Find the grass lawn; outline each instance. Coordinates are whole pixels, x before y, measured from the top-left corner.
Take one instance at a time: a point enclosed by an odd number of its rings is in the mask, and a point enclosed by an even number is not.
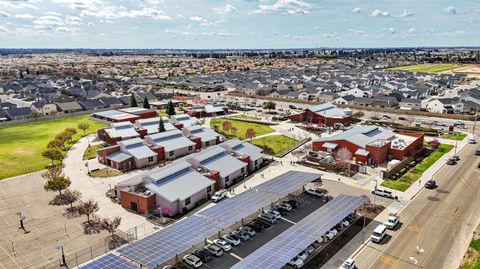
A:
[[[252,116],[240,114],[238,115],[234,115],[230,117],[233,118],[237,118],[251,120],[261,120],[261,118],[259,117]]]
[[[404,70],[409,71],[414,73],[418,72],[429,73],[433,73],[446,71],[458,68],[460,67],[459,65],[451,64],[432,64],[430,65],[419,64],[415,65],[401,66],[397,67],[385,69],[388,70]]]
[[[268,136],[261,138],[251,140],[250,142],[255,145],[262,147],[266,146],[272,150],[271,155],[277,155],[284,150],[294,147],[298,142],[297,140],[291,138],[284,135],[274,135],[272,136]],[[268,153],[270,152],[265,152]]]
[[[109,177],[113,177],[117,176],[122,175],[122,173],[116,170],[109,168],[103,168],[91,172],[90,175],[90,176],[95,177],[99,177],[104,178]]]
[[[480,239],[476,240],[472,240],[470,244],[470,248],[471,247],[477,251],[480,252]]]
[[[96,152],[100,149],[104,147],[101,145],[94,145],[96,146],[91,146],[86,149],[83,156],[83,160],[86,160],[91,159],[96,157]]]
[[[0,127],[0,179],[11,177],[42,170],[51,162],[47,159],[43,158],[41,154],[50,140],[57,134],[69,127],[76,128],[78,123],[82,121],[89,121],[90,127],[86,134],[95,133],[97,129],[107,125],[99,122],[89,120],[89,115],[76,116],[46,120],[35,122],[4,126]],[[74,136],[73,141],[78,141],[83,135],[83,131],[77,130],[77,134]]]
[[[455,132],[452,134],[442,134],[441,137],[442,138],[448,139],[461,141],[462,140],[467,136],[465,133],[459,132]]]
[[[252,128],[255,132],[255,136],[258,136],[274,132],[274,131],[270,126],[262,124],[252,123],[240,121],[224,119],[225,118],[214,118],[216,119],[211,119],[210,124],[210,126],[213,130],[215,125],[218,125],[219,131],[225,132],[222,130],[222,126],[223,122],[228,121],[230,121],[232,125],[233,128],[234,126],[237,130],[236,136],[229,133],[226,133],[230,138],[231,137],[236,137],[244,141],[247,129]]]
[[[445,154],[451,150],[455,146],[447,144],[441,144],[432,154],[423,160],[407,173],[400,179],[396,181],[392,180],[385,181],[381,184],[382,186],[398,190],[403,192],[408,189],[410,185],[420,178],[425,171],[430,167]]]

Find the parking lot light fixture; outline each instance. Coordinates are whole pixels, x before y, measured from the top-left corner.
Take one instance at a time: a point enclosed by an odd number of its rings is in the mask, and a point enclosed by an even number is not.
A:
[[[61,262],[60,266],[67,266],[66,261],[65,255],[64,252],[64,246],[62,245],[58,245],[57,244],[56,249],[61,251]]]

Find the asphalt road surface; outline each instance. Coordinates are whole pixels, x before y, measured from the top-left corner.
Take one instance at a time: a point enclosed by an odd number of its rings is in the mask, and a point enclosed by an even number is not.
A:
[[[444,167],[434,176],[438,186],[435,190],[423,189],[400,214],[401,225],[397,227],[396,231],[388,231],[383,244],[376,244],[369,242],[364,249],[355,256],[358,268],[408,268],[444,268],[453,269],[458,267],[476,228],[480,221],[480,172],[477,166],[480,161],[480,157],[473,154],[479,144],[467,146],[461,153],[461,159],[457,165]]]

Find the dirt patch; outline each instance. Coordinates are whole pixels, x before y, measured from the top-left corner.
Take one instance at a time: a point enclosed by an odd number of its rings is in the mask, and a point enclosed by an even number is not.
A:
[[[35,152],[34,151],[20,148],[18,149],[16,149],[13,151],[14,155],[21,155],[26,156],[24,155],[31,156],[35,154]]]

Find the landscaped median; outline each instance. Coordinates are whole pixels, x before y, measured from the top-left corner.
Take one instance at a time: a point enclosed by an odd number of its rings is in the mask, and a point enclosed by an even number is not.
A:
[[[101,145],[92,145],[94,146],[89,146],[85,151],[83,156],[83,160],[87,160],[95,158],[97,156],[96,153],[99,149],[103,148],[103,146]]]
[[[270,126],[263,124],[253,123],[235,120],[234,119],[218,118],[214,118],[216,119],[211,119],[210,123],[210,127],[216,131],[221,133],[229,138],[238,138],[242,140],[246,138],[248,128],[253,130],[253,136],[259,136],[275,132]],[[228,121],[230,124],[227,131],[224,127],[224,123]]]
[[[401,178],[398,180],[389,180],[385,181],[380,185],[386,187],[400,191],[405,191],[416,181],[422,176],[425,171],[429,168],[444,155],[453,149],[454,145],[444,144],[440,144],[429,156],[424,159],[419,163],[412,169]]]
[[[465,133],[459,132],[454,132],[451,134],[447,134],[449,133],[443,134],[439,137],[446,139],[461,141],[462,140],[467,136]]]

